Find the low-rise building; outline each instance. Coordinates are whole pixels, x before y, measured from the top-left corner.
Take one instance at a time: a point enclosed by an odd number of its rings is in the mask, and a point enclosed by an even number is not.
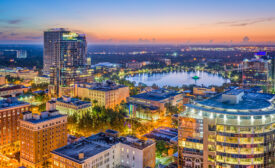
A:
[[[56,108],[61,114],[65,114],[70,115],[77,114],[81,117],[84,114],[90,111],[91,111],[92,107],[91,102],[85,101],[80,100],[76,98],[73,98],[64,96],[60,98],[57,98],[56,104]]]
[[[27,90],[29,89],[22,85],[4,85],[0,87],[0,97],[14,97],[24,93],[25,92],[29,91]]]
[[[27,79],[34,80],[35,77],[37,77],[39,72],[31,69],[15,68],[13,69],[7,68],[3,69],[0,69],[0,75],[5,76],[10,75],[8,76],[14,77],[18,77],[22,79]]]
[[[165,89],[157,89],[159,90],[154,90],[150,92],[143,93],[126,98],[129,105],[129,112],[131,116],[138,118],[150,120],[156,120],[161,118],[166,115],[166,109],[167,105],[176,106],[182,106],[183,104],[183,93]]]
[[[38,85],[39,84],[49,84],[50,82],[50,77],[46,75],[42,75],[44,76],[36,76],[34,79],[34,83]]]
[[[91,136],[84,139],[63,147],[55,150],[51,152],[53,161],[53,168],[73,167],[77,168],[96,167],[100,168],[123,167],[133,167],[138,168],[151,167],[155,167],[155,143],[152,141],[144,141],[131,136],[123,137],[118,137],[116,131],[109,130],[104,133],[102,132]]]
[[[20,165],[29,168],[38,168],[45,167],[47,163],[51,162],[51,156],[50,152],[67,144],[67,116],[59,113],[55,108],[55,101],[51,101],[47,103],[46,108],[47,111],[41,112],[41,114],[32,114],[31,112],[27,112],[23,113],[23,117],[20,121],[20,140],[21,144],[20,155]]]
[[[199,95],[203,96],[208,94],[212,94],[216,93],[215,87],[205,87],[201,86],[203,87],[195,86],[193,88],[193,94],[195,95]]]
[[[133,69],[138,69],[142,68],[143,64],[143,62],[139,62],[134,61],[126,63],[126,68]]]
[[[113,108],[117,105],[124,101],[126,102],[126,98],[129,97],[129,87],[122,85],[115,84],[115,83],[111,81],[107,81],[104,83],[98,83],[84,84],[80,84],[76,86],[76,96],[82,98],[82,99],[87,98],[91,100],[96,102],[96,105],[102,106],[106,108]]]
[[[30,104],[25,102],[19,101],[15,98],[10,98],[6,99],[1,99],[0,102],[0,153],[6,154],[8,153],[12,153],[18,150],[19,150],[19,120],[22,116],[22,112],[23,113],[30,110]]]

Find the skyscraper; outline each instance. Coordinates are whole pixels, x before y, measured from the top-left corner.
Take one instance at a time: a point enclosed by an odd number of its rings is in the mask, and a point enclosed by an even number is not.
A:
[[[49,73],[50,71],[50,67],[55,63],[57,59],[56,60],[54,52],[55,50],[55,42],[59,41],[62,37],[62,34],[65,33],[69,33],[69,31],[63,28],[53,28],[55,29],[50,29],[44,32],[44,48],[43,63],[43,67],[44,73]]]
[[[46,42],[45,47],[47,51],[48,55],[46,53],[44,59],[49,59],[44,64],[45,72],[50,71],[50,89],[53,90],[56,95],[58,95],[60,86],[64,87],[65,86],[67,87],[77,83],[89,82],[91,79],[91,74],[88,73],[86,64],[88,59],[86,58],[87,52],[87,44],[85,35],[72,32],[62,29],[52,29],[44,33]]]

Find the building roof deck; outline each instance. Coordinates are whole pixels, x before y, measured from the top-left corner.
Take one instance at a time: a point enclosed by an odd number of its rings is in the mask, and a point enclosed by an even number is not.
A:
[[[241,101],[240,102],[236,104],[232,104],[225,102],[222,101],[222,94],[220,94],[216,96],[206,100],[202,101],[198,101],[194,104],[187,104],[186,106],[193,108],[194,108],[205,111],[220,113],[237,115],[260,115],[275,114],[275,109],[271,101],[273,101],[275,95],[271,94],[257,93],[249,92],[242,90],[244,94]],[[227,91],[229,92],[225,92],[225,94],[229,94],[234,95],[239,93],[239,91]]]
[[[183,93],[181,93],[177,92],[168,90],[166,89],[157,89],[159,90],[154,90],[150,92],[143,93],[132,96],[130,97],[135,98],[144,99],[148,100],[159,101],[172,97],[178,95]]]
[[[40,119],[36,119],[32,118],[33,119],[24,120],[25,122],[29,122],[33,124],[36,124],[47,121],[59,118],[66,116],[67,115],[58,114],[57,115],[45,117],[45,118],[40,117]]]
[[[62,98],[57,98],[57,102],[60,102],[73,105],[76,106],[80,106],[86,104],[90,104],[91,106],[91,102],[85,101],[80,100],[76,98],[70,98],[70,101],[67,101]]]
[[[84,162],[87,159],[107,150],[113,146],[119,143],[126,144],[133,147],[140,149],[142,149],[153,144],[143,143],[144,141],[130,137],[130,138],[134,139],[136,143],[128,141],[127,142],[127,137],[119,137],[119,138],[111,136],[106,135],[106,133],[101,132],[99,133],[91,136],[84,139],[57,149],[53,151],[52,152],[52,153],[63,157],[71,160],[80,164]],[[79,158],[79,156],[80,152],[81,153],[85,154],[83,158]]]

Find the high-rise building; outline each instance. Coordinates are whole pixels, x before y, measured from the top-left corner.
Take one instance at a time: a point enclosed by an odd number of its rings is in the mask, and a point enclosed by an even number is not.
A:
[[[156,148],[154,142],[150,140],[146,141],[130,136],[122,137],[118,137],[118,132],[113,130],[106,130],[106,132],[102,132],[91,136],[77,142],[68,145],[53,151],[52,150],[53,168],[67,168],[71,167],[80,168],[91,168],[95,167],[100,168],[129,167],[136,168],[155,167],[155,152]]]
[[[47,103],[46,108],[47,111],[41,112],[41,114],[32,114],[31,112],[27,112],[23,113],[23,117],[20,121],[20,140],[21,144],[20,155],[20,164],[27,168],[33,168],[48,167],[45,165],[49,164],[51,156],[50,152],[67,144],[67,116],[60,114],[58,110],[55,109],[55,101],[51,101]]]
[[[62,29],[53,29],[44,33],[45,48],[45,52],[44,59],[50,59],[45,61],[44,66],[45,72],[50,71],[50,92],[58,96],[59,96],[59,91],[60,87],[73,85],[77,83],[82,83],[89,82],[93,79],[87,68],[87,57],[86,59],[87,51],[87,44],[85,35],[72,32]],[[52,58],[46,58],[50,56]]]
[[[261,167],[270,168],[274,167],[274,162],[275,118],[274,95],[270,94],[258,93],[243,89],[235,88],[211,98],[203,101],[197,101],[186,105],[186,110],[179,116],[178,137],[178,167],[210,168],[218,168],[237,167],[241,168],[248,167]]]
[[[265,92],[269,92],[271,89],[271,83],[272,85],[271,76],[271,68],[272,68],[270,59],[268,59],[266,55],[258,55],[258,53],[256,53],[255,56],[255,58],[251,59],[250,60],[246,59],[242,62],[242,81],[244,86],[252,87],[255,86],[259,86],[263,88]]]
[[[17,145],[19,149],[19,119],[22,117],[22,113],[23,113],[30,110],[30,104],[28,103],[19,101],[15,98],[7,98],[9,99],[4,99],[0,100],[0,153],[6,154],[8,153],[12,153],[16,150],[19,150],[11,147],[12,143],[15,148]]]
[[[51,66],[55,65],[57,59],[55,56],[55,43],[60,40],[61,40],[63,33],[69,33],[69,31],[63,28],[52,28],[54,29],[50,29],[44,32],[44,47],[43,64],[43,69],[44,73],[49,73],[50,71]]]

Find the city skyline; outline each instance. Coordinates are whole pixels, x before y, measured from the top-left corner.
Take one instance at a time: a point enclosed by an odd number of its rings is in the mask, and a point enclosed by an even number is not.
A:
[[[273,10],[275,2],[270,0],[264,2],[244,0],[240,2],[237,1],[223,2],[211,0],[206,2],[200,0],[195,2],[174,0],[169,2],[165,1],[127,1],[123,0],[114,2],[109,0],[103,1],[81,1],[81,3],[76,1],[35,1],[31,0],[27,1],[7,1],[5,0],[0,2],[0,44],[13,43],[35,43],[42,44],[44,31],[50,28],[59,27],[69,28],[73,31],[87,34],[87,41],[92,44],[164,44],[168,43],[179,44],[245,44],[275,44],[275,17]]]

